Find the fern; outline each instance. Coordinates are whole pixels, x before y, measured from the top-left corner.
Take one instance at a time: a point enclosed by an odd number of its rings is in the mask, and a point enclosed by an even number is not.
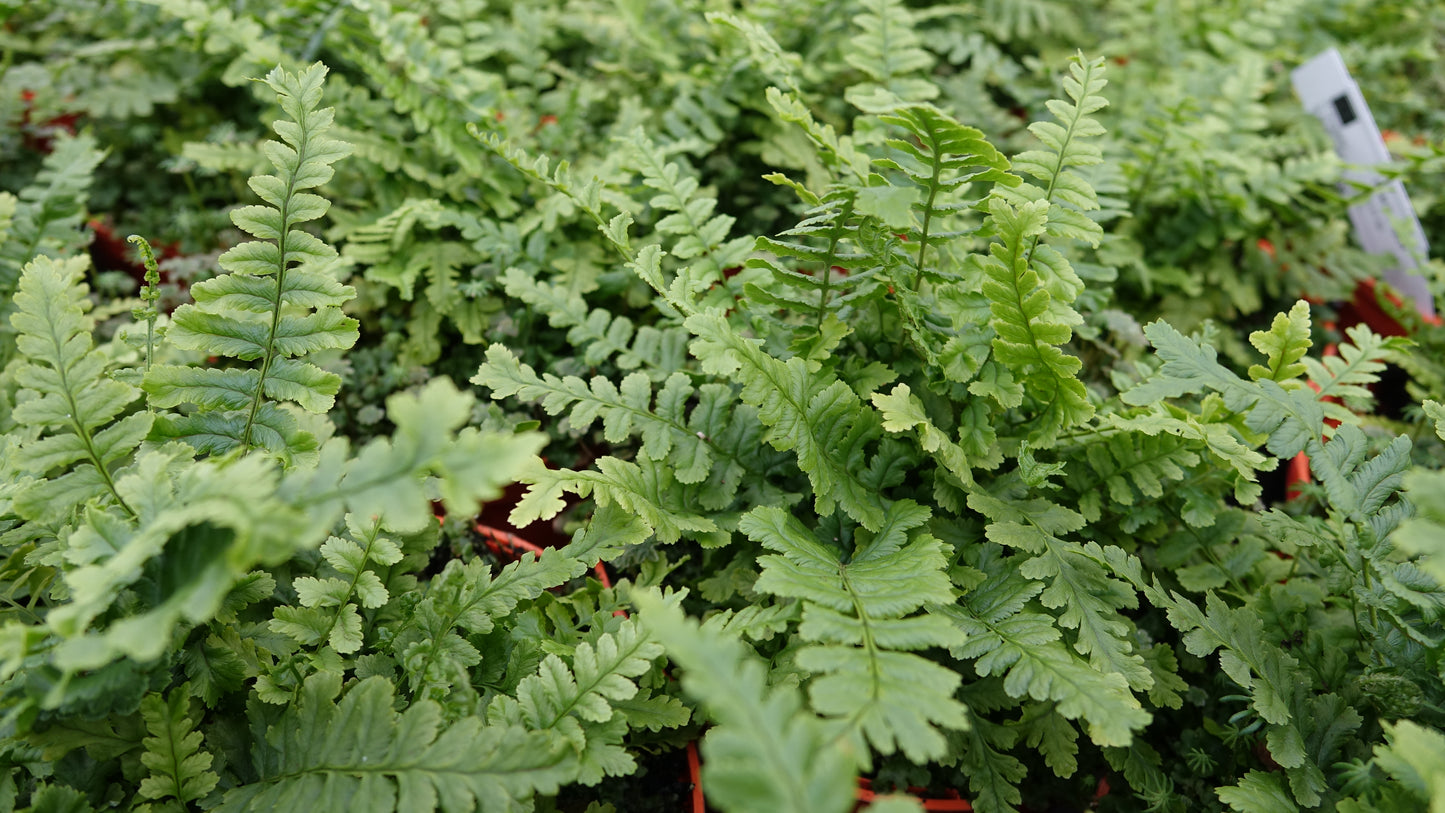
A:
[[[105,156],[91,136],[57,138],[52,152],[44,158],[35,180],[20,190],[5,239],[0,241],[0,293],[7,295],[14,292],[22,269],[30,260],[40,256],[65,257],[83,246],[81,226],[95,170]]]
[[[592,786],[607,776],[627,775],[636,769],[635,759],[620,745],[628,729],[629,715],[619,705],[638,697],[638,688],[633,679],[652,669],[651,661],[662,654],[663,648],[640,631],[635,622],[628,620],[614,632],[598,637],[595,643],[582,641],[573,652],[571,668],[557,655],[548,655],[541,663],[536,674],[521,680],[514,698],[498,695],[487,708],[490,724],[520,725],[530,730],[556,731],[576,749],[579,762],[578,781]],[[650,710],[644,705],[637,707],[640,714]]]
[[[350,538],[330,537],[320,548],[321,555],[337,575],[320,578],[309,576],[297,578],[292,584],[301,607],[278,607],[270,628],[291,637],[304,646],[328,644],[338,653],[347,654],[357,651],[362,645],[362,620],[357,606],[372,609],[384,606],[390,597],[374,567],[392,565],[401,560],[402,552],[395,542],[382,535],[379,519],[366,526],[362,526],[360,517],[348,513],[346,521]]]
[[[60,470],[57,475],[32,482],[15,493],[15,509],[22,517],[31,518],[67,513],[76,506],[102,497],[133,517],[137,513],[118,489],[114,470],[131,456],[149,431],[153,418],[149,412],[137,412],[117,420],[140,393],[133,387],[105,376],[106,356],[91,351],[93,322],[85,313],[87,288],[81,280],[89,262],[83,256],[60,263],[43,256],[27,264],[14,300],[17,311],[10,320],[18,332],[17,347],[27,360],[14,374],[22,389],[12,419],[44,433],[38,440],[20,445],[14,462],[39,477]]]
[[[866,109],[871,98],[881,93],[908,101],[926,101],[936,97],[940,91],[933,82],[909,74],[927,73],[934,63],[934,57],[920,46],[920,39],[913,29],[912,12],[897,0],[870,0],[860,4],[864,10],[852,20],[857,31],[843,57],[848,64],[864,74],[870,82],[848,88],[848,101]]]
[[[330,672],[308,677],[297,703],[269,721],[253,708],[252,725],[257,735],[251,755],[257,780],[226,791],[218,810],[229,812],[314,806],[320,809],[342,809],[364,798],[369,809],[387,812],[440,809],[449,813],[471,810],[523,811],[534,793],[552,793],[572,772],[570,757],[558,736],[507,726],[485,726],[477,716],[444,726],[439,705],[428,701],[415,702],[401,714],[394,710],[394,689],[384,678],[372,677],[354,684],[339,701],[341,679]]]
[[[855,805],[852,783],[856,757],[836,735],[836,725],[815,717],[803,708],[798,691],[784,684],[769,686],[765,668],[737,639],[686,618],[675,605],[651,592],[633,595],[645,627],[665,646],[668,656],[684,668],[683,688],[702,701],[717,724],[702,741],[703,777],[711,798],[728,813],[763,810],[793,813],[844,813]]]
[[[505,348],[495,344],[487,350],[487,359],[471,382],[491,388],[494,397],[516,397],[537,402],[552,416],[567,412],[570,430],[584,433],[599,417],[603,423],[603,439],[614,446],[637,434],[641,436],[640,454],[653,461],[670,460],[679,483],[694,484],[713,476],[724,488],[708,495],[709,507],[722,507],[729,504],[751,461],[741,458],[721,443],[743,416],[733,410],[732,392],[721,384],[706,384],[696,389],[684,373],[673,373],[655,393],[645,373],[635,372],[623,379],[620,387],[600,376],[586,382],[576,377],[559,378],[548,373],[539,378],[528,366],[522,364]],[[696,397],[696,404],[689,413],[687,406]],[[723,469],[714,476],[714,467]]]
[[[466,669],[481,662],[480,652],[457,631],[477,636],[491,631],[497,618],[505,617],[518,603],[582,574],[585,565],[569,556],[549,555],[539,559],[529,554],[492,575],[488,566],[479,558],[465,564],[453,560],[428,585],[406,625],[395,632],[389,645],[407,678],[410,690],[415,697],[441,700],[457,686],[471,688]]]
[[[1019,177],[1006,171],[1010,164],[984,137],[982,131],[962,125],[933,106],[911,105],[879,117],[879,121],[902,127],[911,139],[890,138],[886,143],[894,152],[895,157],[877,162],[880,166],[900,171],[923,192],[924,199],[913,206],[918,214],[918,224],[907,229],[905,233],[913,253],[913,287],[926,276],[940,282],[945,279],[925,262],[930,248],[939,251],[948,243],[971,234],[956,222],[958,215],[976,206],[985,196],[971,200],[959,199],[959,194],[977,184],[1019,185]]]
[[[1102,161],[1100,149],[1086,140],[1105,131],[1090,115],[1108,104],[1098,92],[1104,87],[1103,59],[1087,62],[1077,57],[1063,86],[1072,103],[1052,99],[1048,106],[1059,122],[1036,122],[1029,129],[1049,149],[1027,151],[1013,158],[1013,170],[1041,182],[998,187],[988,204],[989,222],[1001,241],[990,246],[991,257],[985,261],[986,280],[983,289],[991,308],[995,358],[1014,372],[1037,402],[1040,410],[1030,434],[1031,443],[1050,443],[1061,430],[1088,419],[1094,412],[1082,382],[1076,376],[1082,362],[1057,347],[1067,342],[1081,317],[1069,306],[1084,287],[1062,252],[1042,240],[1083,240],[1097,247],[1103,229],[1085,213],[1099,206],[1091,185],[1073,169]]]
[[[761,557],[762,572],[756,590],[806,600],[798,635],[810,644],[797,651],[797,663],[814,675],[808,691],[812,707],[823,716],[840,719],[884,755],[900,750],[918,764],[944,756],[947,743],[939,728],[964,728],[967,718],[965,707],[953,697],[960,682],[957,674],[910,651],[960,645],[963,640],[956,629],[936,616],[912,614],[926,605],[947,604],[951,598],[942,545],[927,533],[908,534],[928,520],[929,510],[908,500],[891,504],[880,528],[872,538],[864,536],[851,556],[821,541],[787,513],[775,508],[756,508],[744,517],[739,528],[757,543],[782,554]]]
[[[190,715],[189,705],[191,697],[186,686],[172,691],[168,697],[152,693],[142,701],[141,712],[151,736],[144,740],[145,751],[139,759],[151,774],[141,781],[138,792],[142,797],[155,800],[173,798],[182,805],[188,805],[205,797],[218,783],[219,777],[212,769],[213,756],[201,749],[202,734],[194,729],[196,722]]]
[[[759,410],[759,419],[768,429],[763,438],[777,450],[794,452],[813,486],[815,508],[822,517],[831,514],[835,505],[871,531],[882,526],[884,507],[876,491],[865,484],[858,473],[867,469],[866,444],[878,435],[877,414],[865,408],[858,397],[844,382],[810,371],[807,363],[797,357],[784,362],[767,354],[757,343],[736,333],[720,315],[705,313],[688,318],[687,327],[697,338],[691,346],[706,372],[717,375],[737,375],[743,383],[741,399]]]
[[[299,226],[323,216],[330,205],[324,198],[302,191],[320,186],[332,177],[331,165],[347,154],[348,146],[327,136],[333,117],[332,109],[318,109],[326,68],[318,64],[297,75],[276,68],[266,78],[291,121],[278,121],[274,127],[285,143],[269,142],[264,149],[278,174],[252,177],[251,186],[268,206],[246,206],[231,213],[236,225],[257,239],[223,253],[219,264],[229,273],[192,286],[195,302],[176,309],[167,338],[175,346],[256,363],[260,366],[204,369],[167,365],[152,367],[143,384],[155,409],[190,403],[199,408],[191,414],[166,418],[156,425],[160,436],[185,440],[203,452],[222,453],[235,449],[262,448],[279,455],[314,448],[314,441],[279,404],[288,400],[311,412],[326,412],[333,403],[341,378],[297,357],[320,350],[349,348],[357,339],[357,321],[343,315],[340,307],[355,291],[334,281],[320,266],[337,255],[335,251]]]
[[[518,268],[510,268],[502,276],[502,283],[507,294],[546,314],[550,326],[567,329],[566,337],[577,359],[591,368],[610,362],[622,370],[642,370],[654,381],[662,381],[683,368],[686,363],[688,332],[677,326],[636,325],[628,317],[614,314],[604,308],[590,309],[581,295],[558,284],[539,280]]]

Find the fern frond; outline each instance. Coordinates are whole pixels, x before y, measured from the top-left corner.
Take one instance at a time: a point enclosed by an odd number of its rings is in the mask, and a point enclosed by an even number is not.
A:
[[[816,345],[819,350],[830,349],[826,337],[837,343],[851,314],[883,295],[885,288],[878,275],[879,268],[867,262],[869,254],[856,249],[863,223],[855,212],[856,190],[837,186],[818,198],[803,214],[805,219],[779,235],[783,240],[759,237],[754,249],[765,254],[747,259],[746,267],[766,269],[771,276],[764,281],[746,283],[743,288],[750,308],[761,316],[779,308],[803,317],[802,324],[784,323],[795,336],[791,346],[806,358]]]
[[[97,149],[93,136],[83,135],[76,137],[60,136],[55,142],[52,152],[42,160],[40,171],[31,183],[22,188],[10,218],[8,235],[0,244],[0,299],[14,291],[23,267],[31,260],[39,256],[64,257],[80,249],[86,241],[81,226],[94,171],[105,156],[105,152]]]
[[[990,577],[957,603],[938,609],[968,637],[966,643],[951,650],[955,657],[971,660],[980,676],[1001,675],[1004,689],[1010,696],[1055,702],[1063,717],[1085,721],[1091,739],[1102,745],[1125,745],[1132,741],[1133,733],[1148,723],[1151,718],[1131,692],[1123,675],[1099,669],[1083,660],[1061,641],[1057,621],[1029,606],[1045,585],[1025,578],[995,554],[979,564]],[[1016,792],[999,794],[1016,797]]]
[[[21,516],[33,519],[67,513],[75,506],[102,497],[134,517],[135,511],[117,488],[114,475],[118,465],[132,454],[149,431],[153,416],[144,410],[116,420],[140,394],[134,387],[105,376],[106,356],[92,351],[93,320],[84,313],[89,305],[84,277],[89,258],[81,256],[60,262],[41,256],[27,264],[20,279],[11,322],[17,331],[17,348],[26,360],[14,374],[21,389],[11,418],[42,432],[38,439],[21,443],[15,454],[16,464],[40,477],[63,468],[64,473],[34,481],[15,494],[15,509]]]
[[[1063,87],[1071,102],[1053,98],[1046,103],[1057,122],[1042,121],[1031,124],[1029,130],[1047,149],[1025,151],[1012,159],[1013,170],[1037,181],[999,189],[1000,196],[1014,206],[1021,207],[1034,202],[1047,201],[1045,234],[1050,238],[1081,240],[1097,247],[1103,229],[1085,213],[1099,208],[1097,196],[1091,185],[1077,172],[1077,168],[1096,165],[1103,161],[1101,148],[1088,139],[1104,134],[1106,129],[1091,115],[1109,104],[1100,93],[1108,81],[1103,78],[1104,59],[1085,60],[1080,54],[1072,59]],[[1083,286],[1071,272],[1066,276],[1045,281],[1046,286],[1055,297],[1063,297],[1065,292],[1056,286],[1066,284],[1076,289]],[[1058,264],[1051,261],[1044,264],[1052,268]],[[1036,249],[1030,248],[1031,262]]]
[[[1267,357],[1267,366],[1253,365],[1246,371],[1251,379],[1257,381],[1265,378],[1281,383],[1297,379],[1308,371],[1308,360],[1301,364],[1312,344],[1310,333],[1309,303],[1301,299],[1285,314],[1276,314],[1269,331],[1255,331],[1249,335],[1250,343]]]
[[[810,370],[806,361],[797,357],[784,362],[766,353],[755,340],[742,337],[719,314],[705,313],[691,316],[685,324],[696,337],[691,349],[709,374],[737,377],[742,383],[741,400],[759,409],[759,419],[768,429],[763,439],[780,451],[793,451],[812,484],[816,510],[821,517],[832,514],[836,505],[869,530],[878,530],[883,522],[884,504],[879,494],[859,477],[867,468],[867,445],[879,435],[877,417],[843,381]]]
[[[566,338],[578,359],[591,368],[610,361],[622,370],[642,370],[654,381],[662,381],[685,367],[689,333],[679,327],[634,326],[632,320],[603,308],[588,309],[587,303],[579,293],[556,284],[540,280],[518,268],[509,268],[502,276],[502,283],[507,294],[524,302],[547,316],[550,326],[567,329]]]
[[[632,597],[645,627],[665,648],[669,657],[685,670],[682,676],[683,689],[700,700],[718,725],[709,730],[702,743],[703,775],[711,799],[728,813],[768,810],[780,813],[841,813],[853,809],[856,756],[836,734],[836,725],[819,719],[804,709],[798,691],[785,683],[769,686],[766,668],[738,639],[694,622],[656,593],[638,593]]]
[[[739,526],[751,539],[781,554],[761,557],[762,572],[755,590],[805,600],[799,636],[812,643],[797,652],[797,665],[814,673],[808,692],[812,707],[825,717],[842,719],[884,755],[900,750],[919,765],[944,755],[947,742],[940,729],[966,726],[966,708],[953,697],[960,683],[957,673],[911,652],[925,648],[959,646],[963,641],[957,630],[937,616],[913,613],[926,605],[945,604],[953,599],[941,543],[928,533],[909,534],[928,520],[928,509],[906,500],[891,504],[880,528],[870,539],[865,535],[852,555],[819,541],[796,519],[780,509],[759,506],[744,516]]]
[[[727,239],[735,220],[732,216],[716,213],[717,198],[706,193],[681,161],[668,159],[639,128],[622,141],[629,149],[630,165],[642,175],[643,184],[657,193],[648,200],[648,205],[657,211],[670,213],[655,222],[655,229],[658,234],[675,238],[667,253],[680,260],[693,261],[677,271],[687,279],[682,289],[695,297],[722,279],[723,269],[739,265],[750,254],[751,240],[745,237]]]
[[[180,687],[164,698],[159,694],[149,694],[141,701],[141,713],[150,736],[143,741],[145,749],[139,760],[151,773],[139,784],[138,793],[145,798],[155,800],[173,798],[183,805],[188,805],[206,796],[218,783],[220,777],[211,769],[213,756],[201,748],[203,738],[189,712],[190,694],[187,687]]]
[[[363,527],[359,516],[347,514],[346,523],[350,538],[330,537],[320,548],[321,555],[336,575],[323,577],[305,576],[296,578],[291,585],[297,594],[299,607],[283,606],[276,608],[270,627],[306,646],[329,644],[337,653],[348,654],[357,651],[362,645],[362,619],[357,606],[372,609],[384,606],[390,597],[374,567],[393,565],[402,559],[402,551],[396,543],[383,535],[379,518]]]
[[[165,408],[190,403],[200,408],[192,414],[166,418],[156,426],[161,436],[185,440],[206,453],[261,447],[279,455],[314,447],[314,442],[279,405],[288,400],[309,411],[323,412],[331,407],[341,378],[297,358],[321,349],[347,349],[358,339],[357,322],[341,313],[341,305],[354,296],[354,289],[337,282],[319,266],[337,256],[335,251],[300,226],[325,215],[330,202],[305,190],[321,186],[332,177],[332,164],[347,155],[350,147],[327,136],[334,111],[318,108],[326,68],[319,63],[297,75],[276,68],[265,78],[289,118],[273,125],[284,143],[268,142],[262,147],[278,174],[252,177],[250,186],[268,205],[245,206],[231,213],[234,224],[256,238],[226,251],[218,261],[227,274],[196,284],[191,290],[196,302],[176,309],[167,338],[179,347],[260,364],[257,368],[200,369],[171,365],[153,367],[144,383],[152,407]]]
[[[539,559],[528,553],[493,576],[485,562],[476,558],[464,564],[454,559],[428,585],[413,614],[409,627],[396,631],[391,647],[405,672],[413,695],[441,700],[455,685],[471,687],[467,669],[479,663],[482,656],[457,630],[465,631],[469,636],[485,634],[493,629],[495,619],[505,617],[518,604],[583,573],[586,566],[572,557],[553,552]]]
[[[635,372],[622,379],[620,388],[605,377],[595,376],[590,383],[572,375],[561,379],[549,373],[540,377],[499,344],[487,349],[487,359],[471,382],[491,389],[494,397],[515,397],[540,403],[551,416],[567,412],[570,430],[584,433],[599,418],[603,424],[603,437],[609,444],[619,444],[633,436],[641,436],[640,454],[652,461],[670,460],[678,482],[690,485],[707,479],[717,465],[728,469],[721,479],[736,486],[746,471],[747,463],[713,441],[728,434],[734,416],[732,391],[722,384],[706,384],[695,389],[686,373],[673,373],[655,393],[645,373]],[[731,502],[732,493],[724,493],[710,501],[717,505]],[[689,413],[688,404],[695,396],[698,401]]]
[[[1300,361],[1307,369],[1309,379],[1318,391],[1327,419],[1352,423],[1358,422],[1357,414],[1369,412],[1375,398],[1369,387],[1378,382],[1389,358],[1399,355],[1405,346],[1399,337],[1386,338],[1373,333],[1367,325],[1359,324],[1345,329],[1349,340],[1338,345],[1339,356],[1325,356],[1317,360],[1308,356]],[[1343,405],[1325,399],[1336,398],[1343,400]]]
[[[627,620],[613,632],[599,636],[595,642],[581,641],[572,654],[571,668],[556,654],[546,656],[535,674],[520,681],[514,698],[499,694],[487,708],[490,724],[520,725],[530,730],[555,730],[576,748],[579,762],[578,782],[592,786],[606,776],[627,775],[636,769],[635,759],[621,745],[630,718],[616,706],[638,697],[638,686],[633,680],[652,669],[652,661],[663,653],[663,648],[639,629],[635,621]]]
[[[338,702],[342,681],[336,673],[321,672],[307,679],[296,703],[269,725],[259,718],[252,723],[265,732],[253,745],[252,758],[258,779],[226,791],[217,810],[233,813],[250,810],[297,808],[344,809],[365,798],[368,809],[381,812],[441,809],[450,813],[473,810],[524,811],[535,793],[552,793],[574,773],[570,755],[558,736],[509,726],[484,726],[479,717],[470,716],[445,726],[439,705],[422,699],[398,714],[392,685],[381,676],[356,682]]]
[[[905,101],[926,101],[939,95],[938,87],[926,79],[918,78],[918,74],[927,74],[934,64],[934,57],[921,47],[920,39],[913,29],[912,11],[897,0],[867,0],[860,5],[865,9],[852,20],[857,31],[843,57],[847,63],[867,76],[871,82],[848,88],[847,95],[850,102],[862,107],[880,91]]]
[[[717,532],[718,527],[714,520],[696,510],[704,498],[697,490],[700,486],[686,486],[678,481],[671,466],[645,457],[635,462],[608,456],[596,460],[594,470],[579,471],[538,468],[518,478],[530,487],[509,515],[509,522],[518,527],[524,527],[536,521],[553,517],[565,507],[562,494],[573,493],[583,497],[592,496],[601,507],[615,505],[633,514],[651,530],[662,543],[673,543],[684,536],[695,538]]]
[[[995,358],[1019,377],[1038,403],[1039,413],[1030,432],[1030,442],[1045,446],[1066,427],[1085,421],[1094,413],[1084,384],[1076,376],[1083,362],[1059,348],[1072,338],[1072,325],[1082,322],[1076,311],[1051,296],[1031,262],[1033,247],[1046,229],[1049,203],[1043,200],[1025,202],[1016,208],[997,194],[989,200],[990,220],[1001,241],[990,245],[990,257],[983,263],[987,277],[982,290],[989,300],[992,316],[990,323],[996,334],[993,344]]]
[[[885,142],[894,152],[892,158],[880,160],[877,165],[903,172],[923,192],[923,200],[912,207],[918,213],[918,224],[904,231],[914,253],[913,263],[915,284],[926,275],[942,280],[936,273],[930,275],[926,261],[928,250],[970,234],[958,228],[953,216],[975,207],[986,195],[970,200],[960,199],[959,194],[974,184],[1019,185],[1019,177],[1008,172],[1010,162],[984,138],[982,131],[960,124],[941,110],[928,105],[910,105],[879,117],[880,121],[903,128],[911,139],[890,138]]]

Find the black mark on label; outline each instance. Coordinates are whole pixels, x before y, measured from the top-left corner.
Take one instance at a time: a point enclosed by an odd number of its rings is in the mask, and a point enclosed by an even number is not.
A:
[[[1333,100],[1333,104],[1339,116],[1342,125],[1347,125],[1355,121],[1357,117],[1349,98],[1345,95],[1340,95]]]

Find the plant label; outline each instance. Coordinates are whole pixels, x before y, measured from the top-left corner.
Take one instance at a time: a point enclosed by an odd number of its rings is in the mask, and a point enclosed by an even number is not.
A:
[[[1384,278],[1392,287],[1411,298],[1422,315],[1435,316],[1434,302],[1425,279],[1417,270],[1429,247],[1406,190],[1398,179],[1385,184],[1383,176],[1369,167],[1390,161],[1388,149],[1357,83],[1353,80],[1338,50],[1331,48],[1292,71],[1292,83],[1305,108],[1322,122],[1333,140],[1338,155],[1351,167],[1343,173],[1348,181],[1379,188],[1369,199],[1348,209],[1357,241],[1368,253],[1387,253],[1396,257],[1396,265],[1385,272]]]

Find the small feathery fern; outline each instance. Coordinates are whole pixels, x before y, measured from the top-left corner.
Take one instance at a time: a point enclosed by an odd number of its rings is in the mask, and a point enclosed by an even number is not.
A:
[[[710,799],[728,813],[768,810],[783,813],[842,813],[855,807],[853,785],[857,756],[837,734],[838,724],[815,717],[805,709],[799,691],[785,683],[769,685],[767,669],[737,638],[686,618],[675,602],[682,597],[663,598],[654,592],[634,594],[643,624],[664,647],[669,657],[685,670],[681,678],[685,692],[699,699],[717,724],[702,741],[703,775]]]
[[[321,186],[332,177],[332,164],[348,155],[348,146],[327,136],[333,117],[332,108],[318,109],[326,68],[318,63],[296,75],[278,68],[265,78],[289,118],[273,125],[283,143],[269,142],[262,147],[278,174],[252,177],[250,187],[268,204],[242,207],[231,214],[234,223],[255,238],[222,254],[220,264],[227,273],[191,287],[195,302],[176,309],[167,338],[176,346],[259,365],[203,369],[172,365],[153,366],[143,384],[154,409],[194,404],[191,414],[166,417],[156,425],[160,436],[185,440],[205,452],[260,448],[279,454],[314,449],[315,442],[280,405],[289,401],[310,412],[326,412],[333,403],[341,379],[298,357],[323,349],[347,349],[358,339],[357,322],[341,313],[341,305],[354,296],[354,290],[335,281],[322,265],[336,256],[335,251],[300,226],[325,215],[330,202],[305,190]]]
[[[0,240],[0,294],[8,295],[14,291],[23,266],[37,256],[63,257],[84,247],[83,233],[80,229],[95,170],[105,156],[105,152],[97,149],[95,139],[89,135],[57,138],[52,152],[43,159],[39,172],[31,183],[22,189],[14,202],[5,239]]]
[[[92,350],[93,320],[86,314],[88,289],[82,279],[89,263],[85,256],[59,262],[42,256],[26,265],[14,301],[17,311],[10,319],[18,333],[17,347],[27,361],[14,373],[21,390],[11,418],[42,433],[38,439],[21,445],[15,453],[15,463],[40,478],[21,488],[14,498],[16,512],[31,519],[67,513],[74,507],[101,497],[133,517],[136,512],[117,488],[114,470],[129,458],[150,430],[154,416],[142,410],[120,418],[140,394],[136,388],[106,376],[107,355]]]
[[[573,650],[571,667],[556,654],[547,655],[535,673],[519,682],[515,698],[499,694],[488,707],[488,718],[491,725],[507,724],[537,731],[555,731],[577,750],[579,783],[593,785],[605,777],[630,774],[637,768],[634,758],[621,745],[629,726],[627,712],[614,705],[641,699],[635,679],[652,669],[652,661],[663,653],[663,647],[650,639],[635,621],[627,620],[614,632],[599,636],[595,642],[583,641]],[[637,712],[665,712],[671,724],[681,725],[688,717],[674,699],[671,703],[664,701],[638,705]]]
[[[476,810],[527,811],[534,793],[552,793],[576,771],[563,739],[549,732],[530,732],[515,726],[484,726],[480,717],[472,716],[445,725],[440,705],[420,700],[398,714],[393,686],[381,676],[355,682],[338,701],[342,686],[339,674],[323,672],[308,678],[295,704],[270,720],[260,710],[252,708],[252,725],[259,735],[251,748],[256,780],[227,790],[216,810],[232,813],[256,810],[296,809],[341,810],[365,798],[367,809],[382,812],[438,809],[450,813]]]
[[[1049,443],[1064,429],[1088,419],[1094,412],[1083,383],[1076,378],[1082,362],[1059,348],[1071,339],[1073,326],[1083,321],[1071,305],[1084,287],[1063,252],[1042,240],[1081,240],[1097,247],[1103,229],[1086,214],[1099,206],[1095,192],[1075,168],[1100,163],[1100,148],[1086,140],[1105,131],[1090,115],[1108,104],[1099,93],[1104,86],[1102,59],[1087,62],[1078,56],[1064,80],[1064,88],[1072,103],[1052,99],[1048,106],[1059,122],[1036,122],[1029,128],[1047,149],[1027,151],[1013,158],[1013,170],[1037,180],[1012,186],[999,185],[988,204],[989,222],[999,241],[990,247],[991,256],[984,263],[986,278],[983,289],[991,306],[995,358],[1013,372],[1038,404],[1031,439],[1035,443]]]
[[[861,534],[852,554],[825,542],[782,509],[759,507],[744,516],[739,528],[757,543],[780,553],[761,557],[757,591],[805,600],[798,634],[807,644],[796,653],[797,664],[813,674],[808,694],[813,709],[825,717],[842,720],[883,755],[900,751],[919,764],[944,756],[947,743],[940,729],[966,727],[967,709],[953,697],[961,680],[957,673],[916,654],[917,650],[961,645],[964,637],[943,618],[916,612],[927,605],[947,604],[952,598],[942,543],[927,533],[910,533],[929,520],[929,509],[906,499],[891,504],[876,535]]]
[[[141,712],[150,736],[143,741],[145,748],[140,760],[150,773],[140,784],[138,791],[141,796],[154,800],[174,799],[183,806],[188,806],[206,796],[218,784],[219,776],[212,770],[213,756],[201,748],[203,737],[195,728],[196,723],[190,711],[191,694],[187,685],[170,692],[168,697],[152,693],[141,702]]]

